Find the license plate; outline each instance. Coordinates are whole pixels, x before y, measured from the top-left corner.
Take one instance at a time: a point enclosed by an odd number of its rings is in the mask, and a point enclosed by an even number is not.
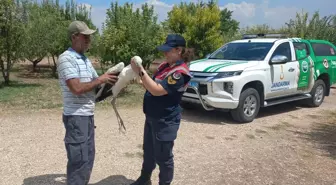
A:
[[[189,86],[198,88],[198,82],[190,81],[189,84]]]

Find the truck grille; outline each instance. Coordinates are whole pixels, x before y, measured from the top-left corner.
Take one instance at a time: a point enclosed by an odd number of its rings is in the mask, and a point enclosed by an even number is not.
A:
[[[205,84],[199,84],[199,88],[198,89],[200,94],[203,95],[207,95],[208,93],[207,89],[207,85]],[[196,92],[191,88],[187,88],[186,92],[194,94],[196,94]]]

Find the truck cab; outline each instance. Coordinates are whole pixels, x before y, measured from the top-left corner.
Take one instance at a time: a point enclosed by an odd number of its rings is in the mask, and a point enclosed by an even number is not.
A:
[[[315,107],[320,106],[324,99],[324,97],[329,95],[330,87],[336,80],[336,63],[335,46],[328,41],[318,40],[306,40],[298,38],[287,38],[282,34],[262,34],[258,35],[244,35],[242,39],[230,42],[221,47],[204,59],[193,61],[188,65],[193,76],[186,91],[183,96],[182,101],[182,105],[191,104],[199,104],[206,110],[222,109],[229,110],[234,120],[245,123],[253,121],[258,114],[260,108],[293,101],[304,100],[308,104]]]

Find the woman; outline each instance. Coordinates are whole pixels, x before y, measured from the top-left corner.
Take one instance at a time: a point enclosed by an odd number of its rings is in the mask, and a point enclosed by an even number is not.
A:
[[[142,66],[138,66],[131,60],[132,69],[141,76],[142,85],[147,89],[144,98],[143,110],[146,117],[144,132],[143,148],[144,152],[141,176],[131,185],[151,185],[151,174],[158,163],[160,171],[159,176],[159,185],[168,185],[172,182],[174,170],[173,150],[174,141],[177,136],[177,132],[179,128],[181,117],[181,108],[179,104],[183,94],[191,77],[187,64],[189,63],[193,54],[191,49],[186,49],[186,41],[182,36],[175,34],[171,34],[167,36],[165,44],[162,45],[157,48],[160,51],[164,52],[166,61],[161,64],[152,79],[145,71]]]

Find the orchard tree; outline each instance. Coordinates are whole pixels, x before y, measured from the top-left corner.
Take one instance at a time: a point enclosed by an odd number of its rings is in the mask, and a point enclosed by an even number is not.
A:
[[[147,4],[142,5],[141,9],[137,8],[134,12],[133,8],[133,4],[126,3],[122,6],[117,3],[111,3],[111,7],[107,11],[107,18],[104,25],[103,33],[99,39],[98,55],[103,66],[108,65],[113,65],[120,62],[123,62],[128,65],[132,56],[139,55],[143,60],[143,64],[147,69],[158,54],[155,50],[155,47],[164,41],[164,35],[161,27],[157,22],[157,17],[154,13],[153,5],[152,7]]]
[[[18,1],[16,2],[12,0],[1,0],[0,3],[0,67],[4,81],[4,85],[9,85],[10,81],[10,72],[12,67],[14,63],[21,59],[22,59],[23,55],[22,50],[22,44],[24,32],[23,28],[24,12],[22,7],[22,3]]]
[[[221,9],[220,18],[220,28],[222,35],[229,36],[231,37],[232,36],[239,30],[239,22],[233,19],[232,16],[233,11],[231,11],[226,8],[222,10]]]
[[[54,17],[48,6],[48,1],[39,3],[35,2],[31,2],[27,4],[24,8],[28,10],[29,14],[28,20],[24,30],[25,34],[24,43],[24,50],[25,56],[29,61],[33,63],[33,70],[35,73],[37,64],[45,57],[48,55],[48,50],[50,43],[51,34],[50,33],[52,30],[50,23],[51,23]]]
[[[223,40],[220,27],[221,25],[221,16],[219,7],[216,3],[210,2],[207,4],[201,3],[181,3],[173,8],[168,14],[168,19],[166,25],[172,32],[180,34],[184,36],[187,41],[188,47],[195,49],[196,55],[201,58],[207,54],[212,52],[223,44]]]

